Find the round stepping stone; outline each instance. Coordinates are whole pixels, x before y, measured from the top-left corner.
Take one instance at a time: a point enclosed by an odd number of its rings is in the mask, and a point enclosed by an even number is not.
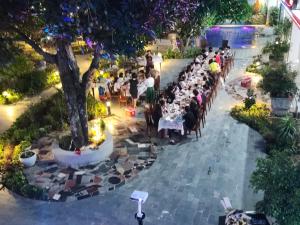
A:
[[[108,179],[108,182],[115,185],[115,184],[119,184],[121,181],[122,180],[118,177],[115,176],[111,177]]]

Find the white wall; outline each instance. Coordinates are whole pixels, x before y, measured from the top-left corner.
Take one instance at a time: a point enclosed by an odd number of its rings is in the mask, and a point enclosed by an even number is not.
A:
[[[294,23],[293,22],[292,32],[290,42],[290,49],[288,57],[288,60],[291,65],[293,68],[294,69],[298,71],[298,74],[300,74],[300,28]]]

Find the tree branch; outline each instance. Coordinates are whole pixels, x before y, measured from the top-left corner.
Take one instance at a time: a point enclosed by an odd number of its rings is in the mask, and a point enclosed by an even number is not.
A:
[[[17,28],[15,27],[11,27],[13,31],[19,35],[21,39],[31,46],[36,52],[44,57],[45,61],[52,64],[56,64],[56,55],[48,53],[44,51],[43,50],[35,41],[30,38],[24,33]]]
[[[84,91],[88,90],[89,87],[92,79],[93,77],[94,71],[99,67],[100,57],[100,49],[101,48],[97,47],[96,48],[93,55],[93,59],[87,71],[83,74],[82,79],[81,86]]]

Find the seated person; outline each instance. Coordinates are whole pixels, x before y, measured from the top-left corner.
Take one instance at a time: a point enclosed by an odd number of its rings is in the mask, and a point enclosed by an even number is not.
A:
[[[196,99],[199,106],[202,104],[202,99],[201,94],[197,91],[199,90],[194,89],[193,92],[195,99]]]
[[[175,92],[175,87],[172,85],[174,84],[170,85],[169,85],[166,91],[167,103],[171,104],[171,102],[172,104],[175,98],[175,95],[174,90]]]
[[[209,62],[209,70],[212,74],[216,74],[220,72],[221,70],[219,64],[214,60],[210,59]]]
[[[193,128],[196,123],[196,119],[192,111],[191,111],[189,106],[185,106],[185,114],[183,116],[184,121],[183,125],[184,127],[185,133],[186,135],[187,131],[189,131],[193,129]]]
[[[197,71],[201,69],[201,64],[198,62],[196,62],[194,66],[194,70]]]
[[[196,98],[194,97],[191,99],[190,106],[189,105],[190,109],[194,116],[196,120],[198,119],[200,112],[200,105],[198,103]]]
[[[178,81],[180,82],[181,81],[185,81],[186,80],[185,71],[184,73],[183,71],[179,73],[179,76]]]

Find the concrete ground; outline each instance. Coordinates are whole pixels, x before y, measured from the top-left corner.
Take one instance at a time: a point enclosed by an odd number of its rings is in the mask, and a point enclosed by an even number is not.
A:
[[[133,217],[136,210],[136,204],[129,199],[130,194],[135,190],[149,191],[149,197],[143,208],[147,216],[144,224],[163,225],[217,225],[218,217],[224,213],[219,200],[225,196],[229,197],[234,208],[253,210],[255,202],[262,198],[261,194],[255,195],[249,186],[249,178],[256,165],[256,158],[265,156],[262,152],[264,145],[263,139],[259,134],[243,124],[239,123],[230,117],[229,110],[237,102],[220,87],[217,98],[208,114],[206,125],[202,132],[203,136],[197,142],[193,134],[186,140],[175,146],[168,146],[158,155],[158,159],[149,170],[141,172],[138,178],[116,190],[105,195],[74,202],[60,203],[41,202],[22,198],[4,191],[0,192],[0,224],[21,225],[62,225],[66,224],[105,225],[122,225],[137,224]],[[231,72],[228,79],[234,79],[244,72],[245,67],[252,61],[252,56],[258,53],[258,49],[245,49],[237,51],[235,66]]]

